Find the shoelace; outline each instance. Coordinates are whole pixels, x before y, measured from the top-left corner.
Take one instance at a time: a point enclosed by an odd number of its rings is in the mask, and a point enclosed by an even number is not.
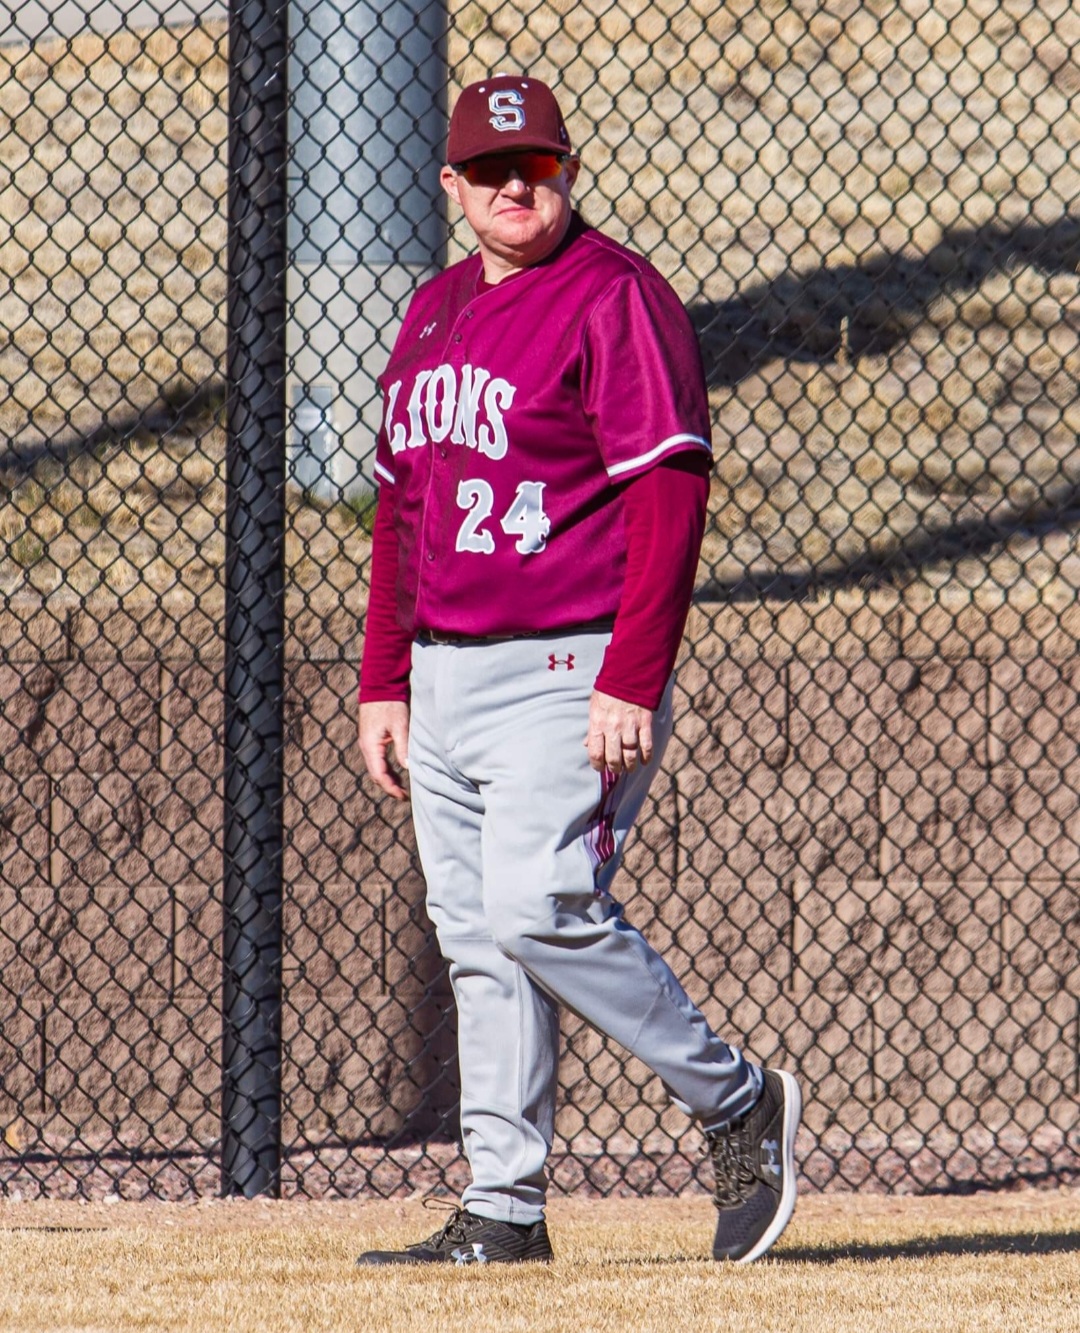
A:
[[[744,1127],[737,1125],[728,1127],[709,1135],[709,1144],[715,1175],[715,1200],[717,1207],[731,1207],[745,1202],[756,1183],[756,1177],[753,1171],[750,1139]]]
[[[464,1222],[467,1210],[437,1199],[425,1198],[422,1202],[424,1207],[438,1210],[449,1209],[449,1215],[443,1224],[423,1245],[434,1249],[449,1241],[456,1243],[466,1243],[467,1237]]]

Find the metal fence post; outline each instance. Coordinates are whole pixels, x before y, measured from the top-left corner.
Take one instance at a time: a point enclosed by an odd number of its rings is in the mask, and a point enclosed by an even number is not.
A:
[[[372,489],[374,446],[383,410],[376,384],[412,291],[446,261],[445,199],[438,178],[439,151],[446,134],[447,63],[446,54],[447,11],[444,0],[291,0],[289,204],[289,380],[292,481],[331,502]]]
[[[233,0],[230,9],[230,77],[226,513],[225,778],[222,1102],[222,1194],[256,1195],[279,1192],[281,1149],[282,853],[284,645],[285,205],[287,4],[283,0]]]

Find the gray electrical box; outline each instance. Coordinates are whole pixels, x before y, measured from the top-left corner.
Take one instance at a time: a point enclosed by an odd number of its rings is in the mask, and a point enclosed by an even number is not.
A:
[[[333,416],[334,401],[337,395],[334,386],[327,384],[306,385],[293,383],[291,404],[293,427],[289,450],[289,480],[306,493],[323,499],[336,500],[338,488],[333,473],[334,462],[340,445],[340,438]]]

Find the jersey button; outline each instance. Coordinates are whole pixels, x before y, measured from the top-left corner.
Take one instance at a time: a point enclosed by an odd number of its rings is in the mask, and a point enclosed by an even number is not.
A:
[[[454,339],[453,340],[456,344],[460,344],[462,341],[462,335],[459,333],[454,335]]]
[[[430,561],[434,561],[435,555],[433,551],[429,550],[426,554],[426,558]]]

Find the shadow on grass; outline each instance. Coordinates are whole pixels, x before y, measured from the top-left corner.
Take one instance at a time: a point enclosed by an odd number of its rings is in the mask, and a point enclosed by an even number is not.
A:
[[[1080,218],[1064,217],[1053,223],[952,229],[925,255],[886,253],[863,264],[821,268],[803,275],[789,273],[749,287],[726,301],[691,304],[688,311],[701,343],[708,381],[713,387],[733,387],[771,360],[833,363],[842,349],[851,358],[888,352],[905,340],[939,297],[973,292],[987,277],[1017,263],[1048,273],[1075,274],[1080,263]],[[959,520],[947,527],[924,529],[885,553],[863,553],[846,562],[804,570],[749,570],[732,580],[711,580],[695,592],[696,602],[755,603],[765,598],[797,602],[812,601],[838,589],[901,586],[926,566],[986,555],[1013,537],[1037,539],[1080,523],[1080,487],[1057,487],[1023,510],[1000,509],[992,516]]]
[[[27,473],[46,460],[62,464],[79,455],[122,446],[139,436],[165,437],[175,432],[186,432],[218,415],[225,402],[226,393],[224,380],[214,379],[197,386],[186,384],[165,389],[154,402],[143,408],[133,406],[125,413],[115,415],[92,430],[79,433],[68,431],[44,438],[39,432],[31,439],[30,433],[9,442],[7,447],[0,450],[0,474]]]
[[[1080,1231],[1056,1233],[1017,1232],[996,1234],[978,1233],[913,1238],[894,1242],[788,1247],[770,1253],[769,1258],[772,1262],[826,1264],[851,1260],[872,1261],[905,1259],[919,1259],[937,1256],[978,1256],[990,1254],[1024,1255],[1062,1254],[1080,1252]]]
[[[887,353],[906,339],[940,296],[973,292],[987,277],[1016,263],[1045,272],[1075,275],[1080,261],[1080,219],[1065,216],[1051,223],[951,228],[927,254],[887,253],[862,263],[823,268],[804,274],[786,273],[771,281],[759,283],[724,301],[694,303],[687,309],[700,341],[709,385],[732,387],[774,358],[825,364],[843,351],[852,358]]]
[[[1018,511],[1004,511],[999,515],[955,521],[950,527],[922,530],[886,553],[865,553],[835,567],[809,569],[805,571],[750,570],[731,580],[710,579],[695,589],[694,603],[752,604],[768,598],[792,602],[811,602],[838,590],[860,588],[867,590],[902,586],[929,566],[953,564],[967,558],[984,556],[1015,538],[1036,540],[1080,524],[1080,488],[1071,486],[1046,494],[1041,505]]]
[[[41,1225],[6,1225],[0,1222],[0,1234],[14,1232],[24,1233],[31,1232],[57,1233],[61,1234],[87,1232],[103,1232],[110,1229],[104,1226],[96,1225],[79,1226]]]
[[[709,385],[733,387],[772,359],[825,363],[834,361],[842,349],[851,358],[887,352],[906,339],[940,296],[973,292],[988,276],[1018,263],[1048,273],[1075,274],[1080,267],[1080,219],[1065,215],[1052,223],[952,228],[927,254],[887,253],[857,264],[823,267],[804,274],[786,273],[771,281],[755,284],[725,301],[691,303],[688,312],[701,344]],[[802,570],[748,570],[731,580],[711,580],[696,590],[695,601],[746,604],[768,599],[802,602],[815,600],[839,589],[900,587],[926,567],[984,555],[1016,536],[1035,539],[1080,523],[1080,486],[1057,487],[1020,511],[1001,506],[993,515],[959,520],[946,527],[921,530],[885,553],[862,553],[845,562]],[[155,403],[105,422],[91,432],[12,441],[0,451],[0,475],[27,471],[46,458],[62,463],[83,452],[123,445],[138,435],[163,435],[188,429],[219,412],[225,400],[225,382],[217,378],[200,386],[182,385],[164,391]]]

